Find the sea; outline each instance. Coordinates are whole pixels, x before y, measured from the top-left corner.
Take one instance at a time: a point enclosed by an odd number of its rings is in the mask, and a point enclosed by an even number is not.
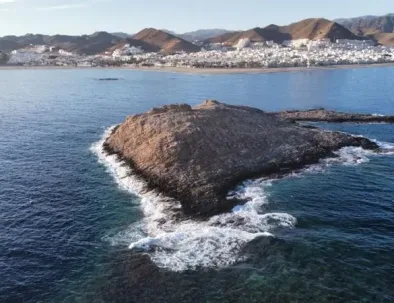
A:
[[[322,107],[348,112],[371,113],[378,115],[394,115],[394,66],[301,71],[269,74],[193,74],[116,69],[0,70],[0,302],[271,302],[394,302],[394,124],[341,124],[313,123],[321,128],[365,136],[376,141],[383,151],[379,153],[365,151],[360,148],[346,148],[336,151],[339,157],[325,160],[277,179],[246,180],[228,194],[248,200],[231,211],[205,220],[174,220],[169,205],[162,196],[145,190],[144,184],[118,157],[106,155],[101,145],[113,127],[122,122],[128,116],[170,103],[185,103],[196,105],[209,98],[231,104],[252,106],[268,111]]]

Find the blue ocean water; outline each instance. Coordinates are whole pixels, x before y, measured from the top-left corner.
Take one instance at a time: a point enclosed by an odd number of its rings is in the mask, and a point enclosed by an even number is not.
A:
[[[195,105],[206,99],[216,99],[227,103],[247,105],[267,110],[321,107],[354,112],[394,114],[394,68],[370,68],[366,69],[341,69],[271,74],[197,75],[105,69],[87,70],[0,70],[0,302],[85,302],[90,301],[139,302],[126,292],[119,292],[116,298],[106,296],[92,290],[98,279],[105,279],[114,257],[124,252],[131,243],[129,231],[139,225],[144,216],[141,207],[141,197],[122,189],[91,149],[108,127],[123,121],[126,116],[168,103],[183,102]],[[185,278],[182,272],[171,271],[171,275],[179,275],[185,281],[193,281],[194,289],[182,284],[174,294],[187,293],[193,302],[394,302],[394,155],[362,155],[347,161],[312,170],[269,183],[263,181],[249,187],[254,199],[264,199],[264,213],[286,214],[297,220],[293,227],[276,230],[272,233],[286,242],[262,254],[255,252],[250,263],[234,262],[209,275],[203,270],[191,270]],[[376,124],[357,125],[349,124],[320,124],[325,128],[358,134],[383,142],[394,143],[394,125]],[[169,298],[153,296],[147,302],[173,302]],[[118,81],[97,81],[106,77],[120,78]],[[107,284],[117,290],[117,282],[108,279]],[[123,272],[117,278],[126,279]]]

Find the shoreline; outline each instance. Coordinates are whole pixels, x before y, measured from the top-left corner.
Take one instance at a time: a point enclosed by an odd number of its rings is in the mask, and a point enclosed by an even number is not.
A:
[[[348,69],[352,69],[369,68],[373,67],[377,68],[388,67],[394,67],[394,62],[389,63],[354,64],[322,66],[302,67],[289,67],[267,68],[198,68],[176,67],[138,67],[132,66],[110,67],[88,67],[66,66],[16,66],[0,65],[0,71],[5,70],[47,70],[52,69],[63,70],[82,69],[123,70],[140,71],[163,72],[167,72],[187,74],[215,74],[219,75],[226,74],[262,74],[290,72],[297,72],[314,71],[325,70]]]

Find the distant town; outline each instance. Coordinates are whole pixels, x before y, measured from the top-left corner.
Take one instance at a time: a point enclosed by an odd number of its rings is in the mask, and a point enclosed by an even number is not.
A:
[[[53,36],[38,35],[10,36],[0,38],[0,64],[11,66],[48,66],[71,67],[111,67],[115,66],[148,67],[216,68],[269,68],[325,66],[356,64],[394,63],[394,28],[387,28],[387,21],[384,28],[377,28],[378,21],[372,22],[376,29],[369,27],[368,23],[360,23],[360,18],[342,19],[337,22],[321,19],[308,19],[285,26],[270,25],[266,27],[234,32],[222,30],[203,31],[203,37],[188,35],[178,35],[168,31],[148,28],[134,35],[120,33],[114,34],[99,32],[92,35],[76,36],[57,35]],[[394,18],[391,14],[380,18]]]

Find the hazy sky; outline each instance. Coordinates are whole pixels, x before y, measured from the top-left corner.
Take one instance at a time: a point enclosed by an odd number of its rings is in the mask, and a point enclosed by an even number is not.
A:
[[[305,18],[314,17],[324,17],[330,19],[341,17],[350,17],[364,15],[381,15],[394,12],[394,0],[331,0],[327,1],[307,0],[195,0],[92,0],[0,0],[0,36],[11,34],[19,35],[27,33],[64,34],[73,34],[92,33],[96,31],[103,30],[112,32],[119,31],[134,33],[145,27],[163,28],[179,32],[184,32],[202,28],[248,29],[258,26],[265,26],[272,23],[282,25]]]

